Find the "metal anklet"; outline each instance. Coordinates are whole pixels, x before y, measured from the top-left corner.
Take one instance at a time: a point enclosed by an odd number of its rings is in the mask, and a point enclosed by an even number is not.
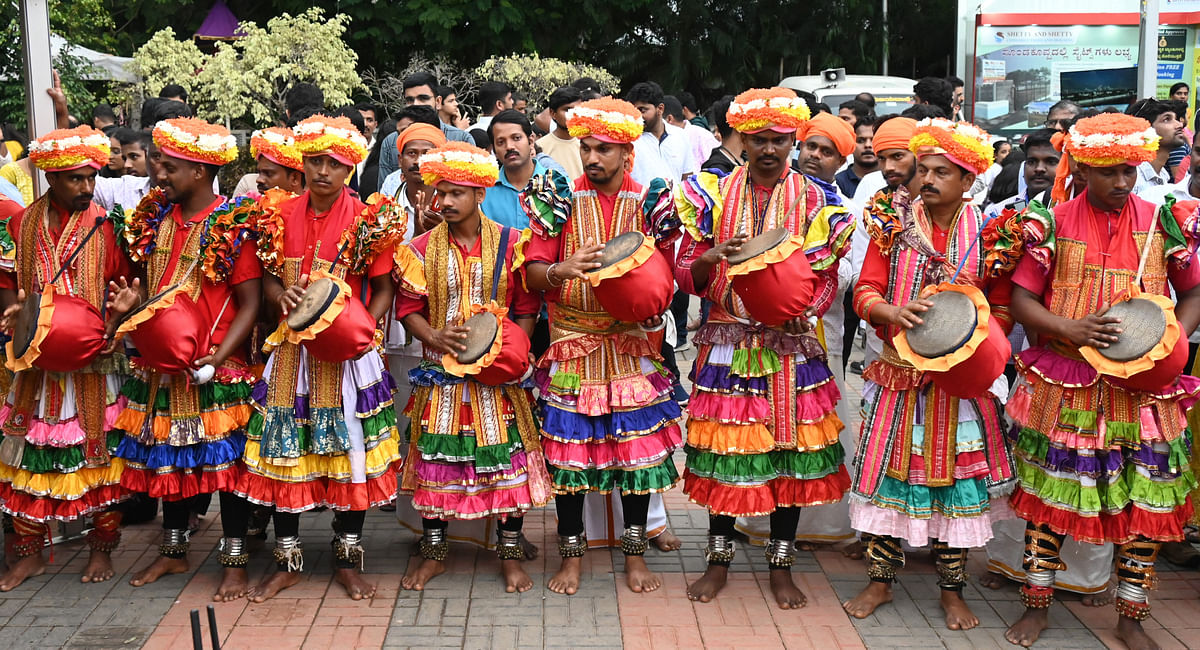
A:
[[[626,527],[625,531],[620,539],[621,549],[624,555],[643,556],[647,550],[649,543],[646,534],[646,525],[631,525]]]
[[[728,536],[724,535],[710,534],[708,537],[708,545],[705,550],[705,557],[708,564],[713,565],[729,566],[735,557],[736,553],[736,547],[734,541]]]
[[[1117,584],[1115,603],[1117,613],[1121,616],[1138,621],[1144,621],[1149,617],[1151,608],[1148,602],[1148,596],[1145,588],[1140,585],[1122,581]]]
[[[497,545],[496,549],[497,557],[501,560],[520,560],[524,559],[524,551],[521,544],[521,532],[497,529]]]
[[[219,552],[219,562],[223,567],[232,568],[242,568],[248,565],[249,555],[246,547],[244,538],[235,538],[225,537],[220,540],[218,548]]]
[[[1040,586],[1027,583],[1020,588],[1020,599],[1023,606],[1027,609],[1048,609],[1052,605],[1054,598],[1054,591],[1053,587]]]
[[[575,535],[559,535],[558,549],[561,557],[566,558],[583,557],[588,549],[588,544],[585,532]]]
[[[770,539],[765,548],[765,556],[771,569],[790,569],[794,562],[793,548],[794,544],[792,540]]]
[[[447,559],[449,551],[449,545],[444,527],[436,529],[425,529],[423,537],[419,540],[419,552],[423,558],[436,561],[443,562]]]
[[[274,558],[280,570],[290,572],[299,572],[303,570],[304,561],[302,545],[298,536],[276,537],[276,544],[273,552]]]
[[[897,571],[895,567],[883,561],[873,561],[868,565],[867,576],[871,582],[890,583],[896,582]]]
[[[340,533],[331,542],[336,562],[340,568],[357,568],[361,571],[365,571],[365,551],[361,543],[362,539],[361,534],[351,533]]]
[[[159,548],[160,555],[171,558],[177,559],[185,557],[189,549],[190,545],[186,530],[182,529],[164,529],[163,534],[163,540]]]

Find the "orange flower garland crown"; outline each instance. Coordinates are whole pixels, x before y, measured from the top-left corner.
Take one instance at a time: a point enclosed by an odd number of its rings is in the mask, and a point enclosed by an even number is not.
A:
[[[354,166],[363,161],[367,155],[367,141],[350,120],[345,117],[332,118],[324,115],[315,115],[298,123],[293,130],[296,148],[304,156],[328,155],[344,164]]]
[[[928,118],[918,122],[908,148],[919,157],[927,155],[943,155],[955,164],[978,176],[992,166],[994,158],[994,149],[986,132],[967,122],[956,122],[943,118]]]
[[[154,128],[152,136],[155,144],[162,153],[177,158],[202,164],[223,165],[233,161],[238,155],[237,141],[224,126],[211,124],[198,118],[175,118],[158,122]]]
[[[1157,154],[1160,139],[1153,127],[1145,119],[1118,113],[1106,113],[1077,121],[1062,138],[1062,152],[1068,154],[1061,157],[1052,193],[1052,200],[1063,201],[1067,199],[1066,181],[1069,171],[1067,155],[1077,162],[1098,167],[1108,167],[1122,164],[1135,165],[1153,160]]]
[[[36,167],[47,172],[65,171],[88,166],[99,169],[108,164],[110,156],[110,141],[108,136],[90,126],[84,125],[71,129],[56,129],[29,144],[29,156]]]
[[[462,142],[453,141],[434,149],[420,157],[418,163],[423,182],[427,185],[434,186],[444,181],[463,186],[486,188],[494,186],[498,179],[499,170],[497,161],[493,155],[482,149]]]
[[[602,98],[584,102],[568,112],[567,125],[570,135],[576,138],[593,137],[605,142],[621,144],[634,142],[641,136],[644,126],[641,114],[631,103],[620,99]]]
[[[254,131],[250,139],[250,149],[252,158],[256,160],[260,155],[277,164],[294,170],[303,171],[303,161],[300,152],[296,149],[294,135],[292,129],[281,127],[272,127]]]
[[[742,133],[756,133],[767,130],[771,130],[783,133],[794,132],[805,125],[812,115],[808,105],[791,90],[780,87],[773,87],[768,89],[750,89],[736,96],[727,111],[727,121],[731,127]]]

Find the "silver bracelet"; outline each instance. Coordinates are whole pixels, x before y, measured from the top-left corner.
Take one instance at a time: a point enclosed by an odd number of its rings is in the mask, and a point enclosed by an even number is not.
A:
[[[562,286],[562,282],[555,283],[552,278],[552,272],[558,265],[557,261],[548,267],[546,271],[546,275],[547,283],[552,287],[558,287]]]

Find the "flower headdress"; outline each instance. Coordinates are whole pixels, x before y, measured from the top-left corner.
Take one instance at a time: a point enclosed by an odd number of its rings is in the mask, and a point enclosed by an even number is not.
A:
[[[155,144],[163,154],[189,161],[204,164],[223,165],[233,161],[238,155],[237,141],[224,126],[211,124],[198,118],[176,118],[161,121],[154,127],[152,136]]]
[[[294,135],[291,129],[280,127],[272,127],[254,131],[250,139],[250,146],[251,156],[255,159],[262,156],[277,164],[291,169],[303,171],[303,161],[300,152],[296,149]]]
[[[631,143],[641,137],[644,127],[640,112],[629,102],[617,99],[601,98],[584,102],[568,112],[567,125],[570,135],[576,138],[593,137],[605,142],[614,143]]]
[[[99,169],[108,164],[110,156],[110,140],[108,136],[90,126],[84,125],[75,128],[54,130],[29,144],[29,156],[36,167],[49,172],[72,170],[87,166]]]
[[[1056,201],[1067,200],[1066,180],[1069,174],[1068,155],[1078,163],[1099,167],[1108,167],[1122,164],[1135,165],[1153,160],[1157,154],[1160,138],[1149,122],[1144,119],[1119,113],[1106,113],[1077,121],[1061,138],[1061,150],[1065,155],[1061,157],[1052,192],[1052,199]]]
[[[793,132],[805,125],[811,114],[807,104],[792,91],[780,86],[767,89],[750,89],[736,96],[727,111],[727,121],[731,127],[742,133],[757,133],[768,129],[783,133]]]
[[[332,118],[324,115],[315,115],[298,123],[294,128],[295,145],[302,155],[328,155],[344,164],[353,166],[363,161],[367,155],[367,141],[349,119],[345,117]]]
[[[943,155],[955,164],[976,175],[982,174],[993,164],[994,150],[985,131],[967,122],[956,122],[943,118],[928,118],[918,122],[909,144],[909,150],[919,157],[927,155]]]
[[[464,186],[490,188],[497,182],[499,173],[498,163],[493,155],[480,148],[461,142],[447,142],[446,144],[420,156],[418,163],[423,182],[427,185],[433,186],[442,181]]]

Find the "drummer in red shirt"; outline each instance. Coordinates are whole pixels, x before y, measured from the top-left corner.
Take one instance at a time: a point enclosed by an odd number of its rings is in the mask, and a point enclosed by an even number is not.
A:
[[[304,560],[298,536],[300,513],[323,507],[335,510],[335,578],[353,600],[370,598],[376,590],[358,573],[363,565],[362,529],[367,509],[392,502],[396,491],[395,468],[400,459],[392,397],[396,386],[369,334],[393,303],[395,285],[391,275],[394,244],[404,235],[403,215],[377,194],[367,206],[344,185],[349,173],[366,155],[366,142],[348,119],[317,115],[300,122],[294,129],[296,146],[303,155],[307,192],[282,204],[268,203],[258,218],[258,253],[266,271],[264,285],[265,303],[284,319],[264,347],[273,351],[252,397],[257,411],[251,416],[244,459],[247,469],[236,490],[253,503],[275,507],[276,562],[280,570],[250,591],[251,599],[260,603],[299,581]],[[291,330],[287,318],[299,308],[311,281],[322,279],[339,288],[339,296],[302,331]],[[321,338],[321,331],[336,331],[344,314],[366,319],[367,341]],[[354,344],[351,357],[336,347]],[[363,331],[362,323],[353,323],[356,336]]]
[[[101,317],[108,282],[129,274],[128,261],[103,210],[91,202],[97,172],[109,159],[109,138],[88,126],[74,129],[52,131],[30,145],[31,162],[46,172],[49,191],[8,222],[8,234],[15,243],[15,264],[0,274],[0,305],[5,309],[0,328],[10,333],[26,309],[37,308],[36,329],[25,353],[16,355],[10,343],[8,366],[16,372],[6,403],[0,409],[4,440],[0,447],[0,507],[13,517],[14,531],[6,535],[5,554],[9,567],[0,579],[0,591],[9,591],[46,569],[41,547],[49,533],[47,523],[93,515],[93,527],[86,537],[91,553],[80,581],[101,582],[114,576],[110,555],[120,541],[120,513],[107,508],[128,494],[120,484],[124,461],[111,455],[120,437],[106,435],[120,411],[115,360],[99,355],[106,329]],[[74,346],[40,345],[59,330],[68,330],[67,339],[79,342]],[[75,367],[75,371],[50,376],[43,367],[52,365],[56,368]],[[25,297],[36,292],[44,296],[40,304],[24,306]]]
[[[194,497],[219,492],[224,537],[220,559],[225,573],[215,598],[226,601],[244,596],[247,588],[245,541],[248,505],[232,491],[240,477],[253,376],[247,369],[245,344],[256,320],[261,299],[262,271],[252,241],[249,200],[229,201],[212,193],[213,181],[220,167],[237,156],[237,142],[226,128],[190,117],[161,121],[152,132],[158,158],[154,170],[156,184],[127,219],[125,234],[131,258],[140,265],[132,284],[120,280],[109,306],[114,318],[130,313],[117,332],[128,336],[140,354],[131,361],[134,375],[121,390],[129,402],[113,426],[124,436],[115,454],[127,460],[121,483],[131,491],[163,499],[163,538],[157,559],[129,581],[140,587],[167,575],[189,571],[187,528]]]

